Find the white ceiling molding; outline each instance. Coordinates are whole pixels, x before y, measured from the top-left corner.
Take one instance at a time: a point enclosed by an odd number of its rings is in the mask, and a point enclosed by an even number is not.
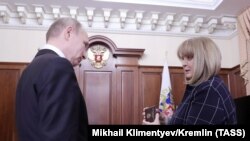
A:
[[[55,20],[61,17],[61,15],[60,6],[52,6],[51,5],[52,9],[53,16]]]
[[[208,23],[208,33],[210,34],[214,33],[216,26],[217,26],[218,20],[213,18],[214,19],[211,19]]]
[[[166,31],[170,31],[173,23],[174,17],[173,15],[167,15],[166,20]]]
[[[136,28],[138,31],[141,27],[143,16],[144,11],[137,11],[135,12],[136,14],[135,20],[136,26]]]
[[[27,12],[25,7],[23,6],[17,6],[18,17],[20,18],[20,22],[23,24],[27,24],[26,23],[28,12]]]
[[[89,7],[87,7],[86,9],[87,13],[87,15],[86,15],[88,20],[87,23],[88,21],[88,26],[91,27],[92,27],[93,20],[94,12],[95,8]],[[104,16],[104,18],[105,18],[105,17]],[[104,20],[104,22],[105,22],[105,21]]]
[[[195,8],[200,9],[204,9],[213,10],[217,8],[221,3],[224,0],[95,0],[98,1],[109,2],[126,3],[138,4],[155,5],[167,6],[178,7]]]
[[[38,24],[41,25],[43,24],[44,16],[44,11],[42,7],[38,6],[39,7],[35,7],[35,11],[37,19]]]
[[[128,10],[124,9],[119,10],[120,12],[120,16],[121,28],[124,29],[127,15]]]
[[[10,14],[9,16],[10,12],[11,13],[9,9],[6,5],[0,5],[0,16],[3,20],[3,23],[7,24],[9,21]]]
[[[104,15],[103,13],[104,17],[104,20],[105,28],[108,28],[109,21],[112,9],[106,9],[108,8],[104,9],[106,8],[103,9]]]
[[[179,23],[180,27],[180,31],[183,32],[186,30],[186,26],[188,25],[189,17],[187,16],[182,16]]]
[[[78,8],[77,7],[73,7],[69,6],[70,14],[72,18],[76,19],[77,15],[77,12]]]
[[[195,33],[199,33],[203,24],[204,19],[202,18],[197,18],[194,22],[194,27]]]
[[[103,8],[101,9],[93,7],[85,7],[83,8],[66,6],[68,7],[62,7],[59,5],[55,6],[37,5],[15,5],[10,7],[6,4],[0,4],[0,24],[0,28],[4,28],[39,29],[43,30],[48,28],[53,21],[60,17],[71,17],[75,18],[81,22],[85,27],[88,31],[111,32],[109,33],[117,32],[115,33],[138,34],[165,35],[190,36],[212,36],[224,38],[229,38],[235,35],[237,31],[237,21],[235,17],[226,16],[222,17],[214,17],[210,19],[205,18],[198,15],[178,15],[174,13],[165,13],[152,11],[148,12],[137,10],[132,11],[128,9],[118,9]]]
[[[236,25],[237,21],[235,18],[227,17],[222,17],[221,20],[221,22],[225,28],[233,30],[236,29]]]
[[[151,29],[154,30],[156,29],[156,26],[158,22],[159,17],[159,13],[157,12],[152,12],[151,25]]]

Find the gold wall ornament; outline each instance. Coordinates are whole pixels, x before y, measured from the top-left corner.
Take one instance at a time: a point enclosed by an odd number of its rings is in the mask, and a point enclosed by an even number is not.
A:
[[[100,44],[96,45],[95,45],[91,47],[87,50],[87,56],[90,61],[92,66],[98,69],[101,68],[106,65],[107,61],[109,57],[110,53],[109,49],[102,45],[98,45]]]

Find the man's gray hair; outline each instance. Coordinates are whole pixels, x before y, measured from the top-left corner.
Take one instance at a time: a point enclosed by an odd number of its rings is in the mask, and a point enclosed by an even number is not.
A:
[[[49,28],[46,34],[46,42],[48,42],[48,40],[52,37],[56,37],[60,35],[60,34],[63,30],[65,28],[68,26],[73,26],[75,29],[77,34],[82,27],[81,23],[75,19],[71,18],[60,18],[56,20]]]

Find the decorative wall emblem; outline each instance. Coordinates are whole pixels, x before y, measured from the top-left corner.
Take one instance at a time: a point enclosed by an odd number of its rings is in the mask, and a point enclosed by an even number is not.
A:
[[[87,56],[90,61],[92,66],[98,69],[101,68],[106,65],[107,61],[109,57],[110,53],[109,49],[104,46],[97,44],[99,45],[95,45],[91,47],[87,50]]]

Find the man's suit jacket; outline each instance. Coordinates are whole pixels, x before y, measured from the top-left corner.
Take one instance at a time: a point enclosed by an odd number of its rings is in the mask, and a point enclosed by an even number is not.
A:
[[[17,129],[20,141],[87,141],[88,133],[88,122],[86,105],[77,81],[73,67],[71,63],[67,59],[60,57],[52,50],[45,49],[39,51],[32,62],[27,67],[24,71],[18,83],[16,98],[16,119]]]

